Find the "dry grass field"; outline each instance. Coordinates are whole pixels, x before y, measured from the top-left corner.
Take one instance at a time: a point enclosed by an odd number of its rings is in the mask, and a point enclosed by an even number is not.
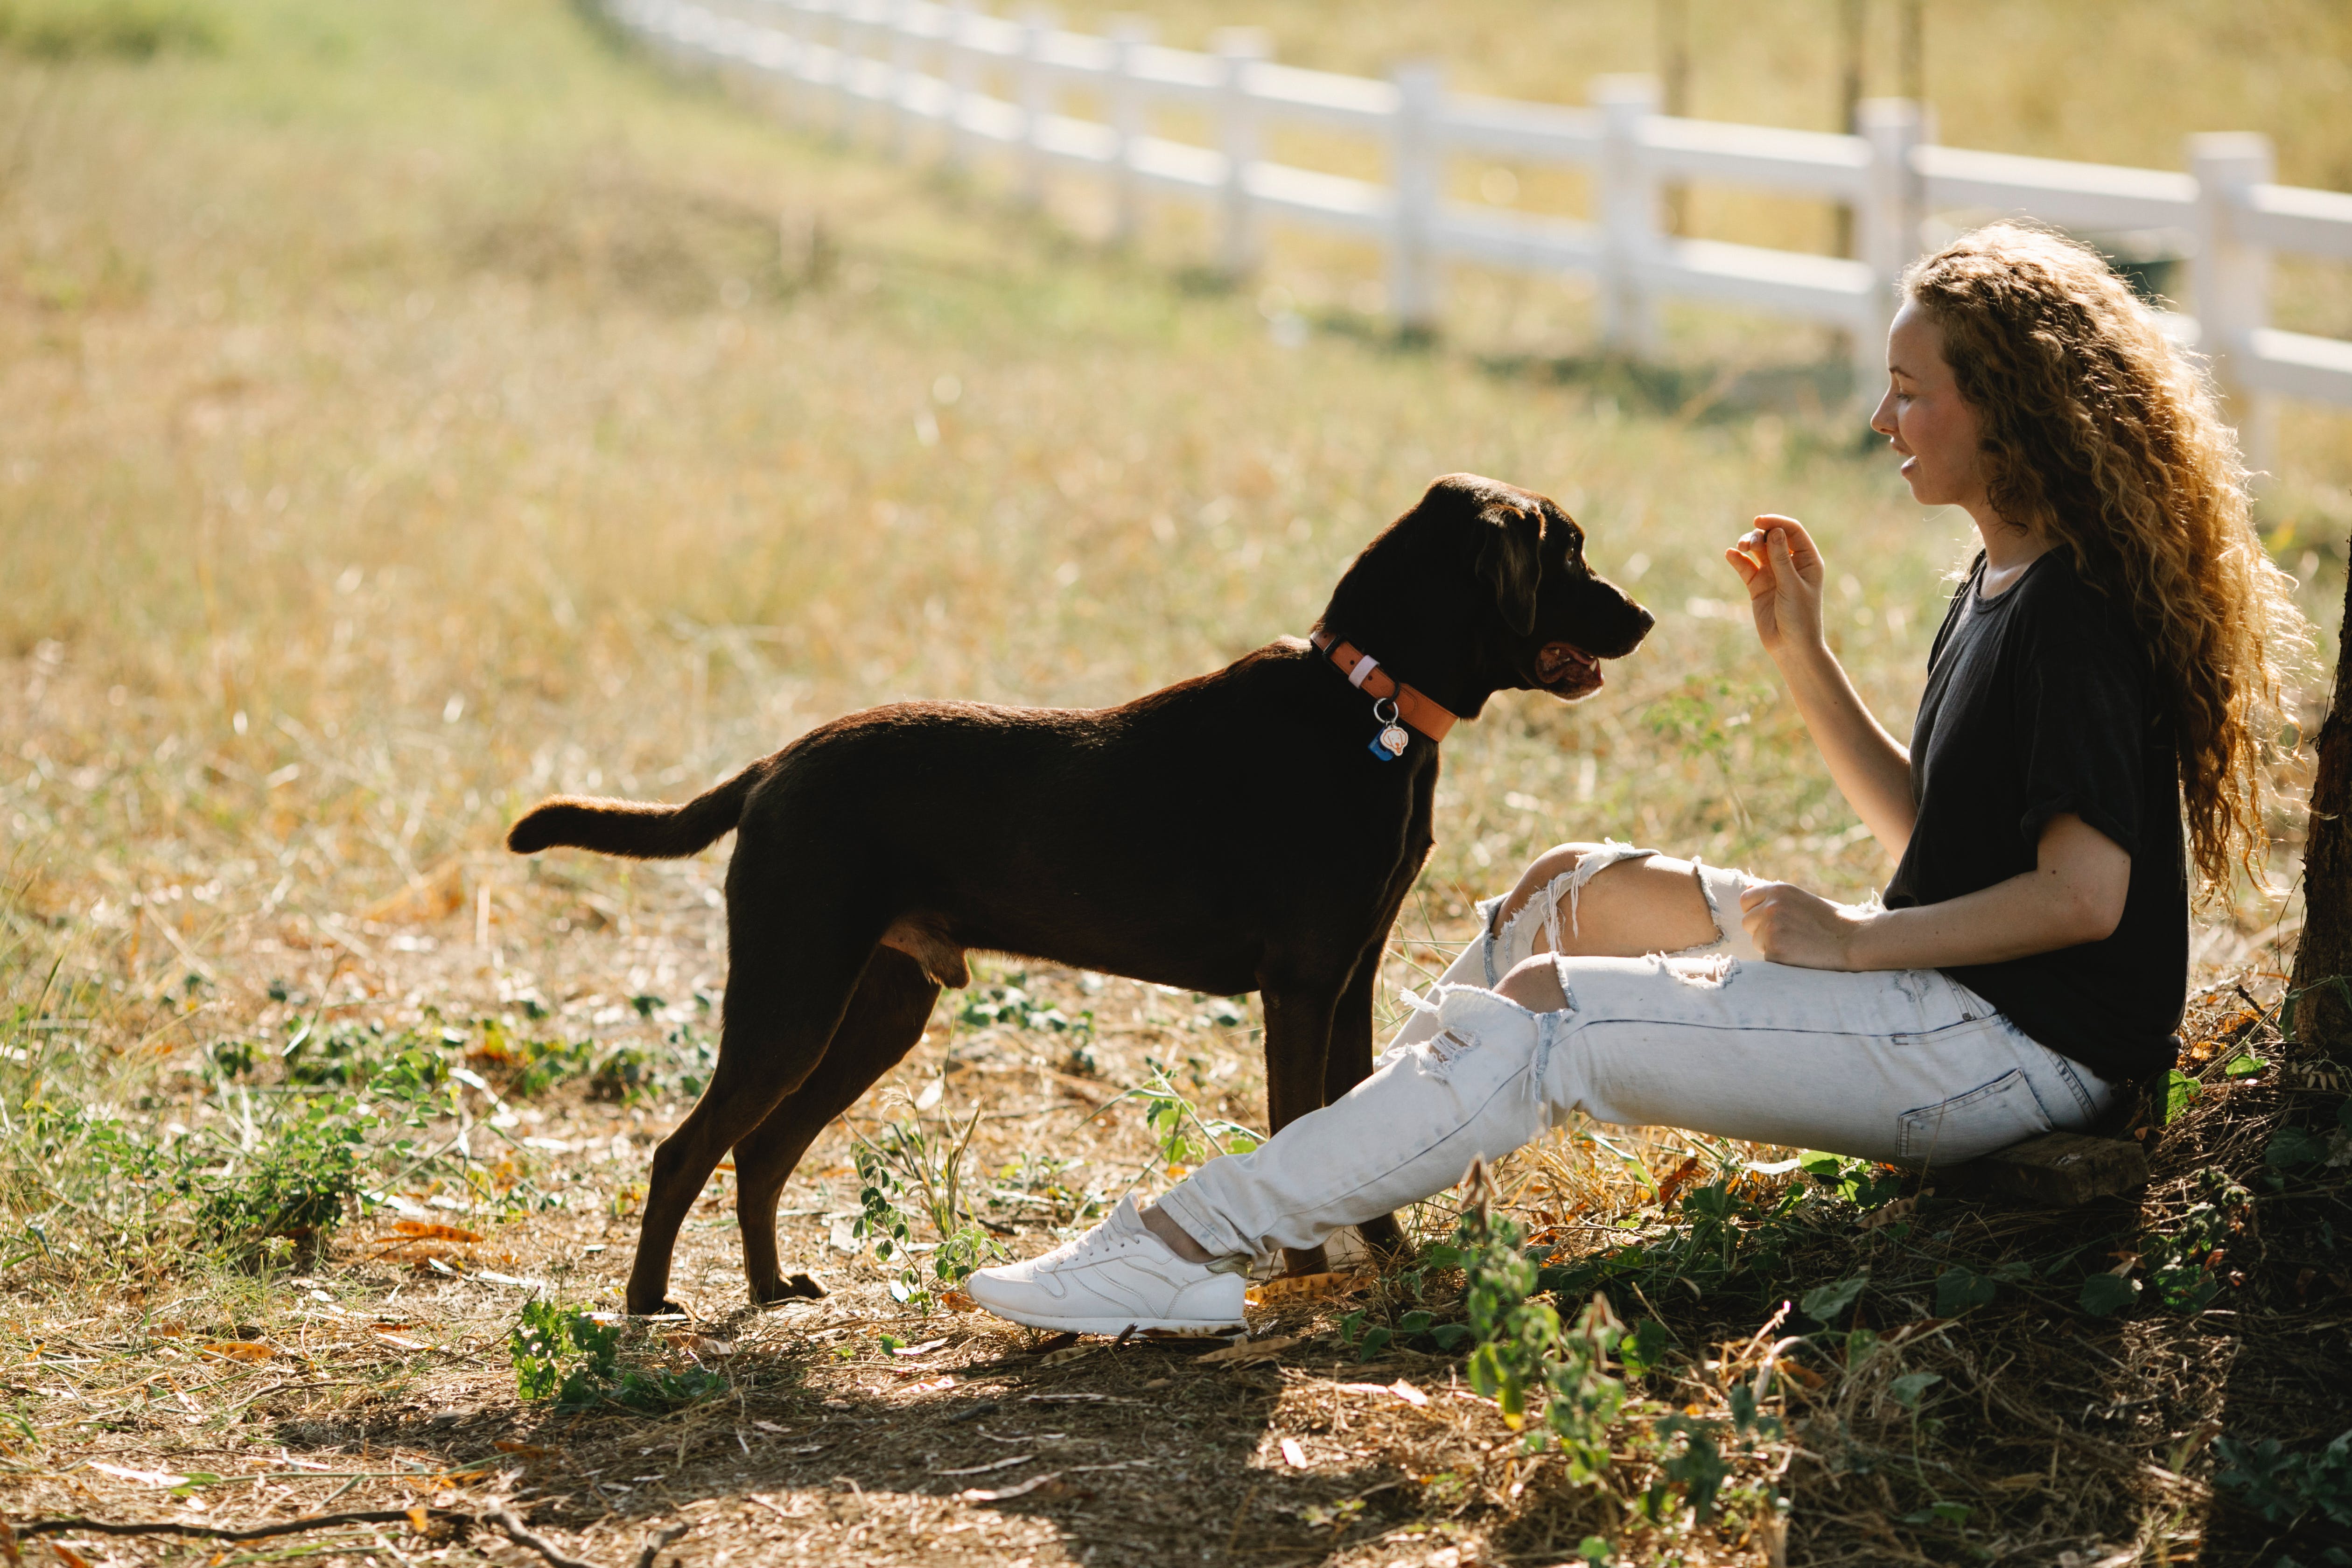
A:
[[[1849,412],[1819,336],[1676,315],[1672,362],[1640,371],[1599,359],[1576,291],[1465,274],[1440,346],[1397,349],[1365,313],[1369,258],[1285,241],[1251,290],[1210,286],[1181,219],[1124,256],[1087,241],[1084,193],[1023,217],[995,190],[794,132],[711,84],[677,79],[558,0],[326,7],[274,0],[0,0],[0,1556],[33,1563],[543,1562],[482,1515],[505,1505],[557,1555],[617,1568],[679,1523],[661,1561],[997,1563],[1673,1562],[2330,1562],[2322,1469],[2352,1296],[2328,1128],[2344,1087],[2278,1038],[2279,953],[2297,910],[2249,894],[2199,932],[2200,993],[2172,1120],[2142,1119],[2158,1179],[2142,1200],[2050,1215],[1941,1199],[1662,1130],[1568,1129],[1499,1170],[1498,1209],[1542,1248],[1568,1316],[1600,1289],[1636,1336],[1597,1485],[1512,1432],[1447,1334],[1476,1275],[1442,1255],[1321,1297],[1270,1288],[1253,1346],[1054,1344],[959,1310],[938,1263],[980,1246],[1024,1256],[1263,1121],[1254,1005],[1001,960],[948,998],[917,1054],[814,1150],[783,1198],[788,1258],[829,1293],[765,1314],[745,1309],[724,1170],[680,1243],[681,1321],[599,1329],[627,1265],[647,1155],[707,1075],[723,973],[718,851],[648,868],[498,847],[514,812],[552,789],[677,798],[832,715],[908,694],[1068,705],[1115,701],[1305,628],[1351,553],[1440,471],[1476,469],[1555,494],[1588,524],[1594,562],[1661,612],[1658,634],[1585,704],[1508,696],[1448,742],[1437,851],[1390,955],[1392,991],[1440,968],[1470,930],[1468,906],[1544,844],[1613,834],[1853,896],[1885,877],[1730,610],[1717,547],[1762,509],[1805,516],[1832,552],[1842,652],[1881,713],[1906,716],[1965,520],[1919,514]],[[1930,79],[1954,142],[2168,164],[2185,129],[2270,129],[2288,178],[2352,188],[2339,7],[2132,7],[1930,6]],[[1367,71],[1402,49],[1444,52],[1469,87],[1574,99],[1590,70],[1644,64],[1641,28],[1595,6],[1520,14],[1481,0],[1447,23],[1285,0],[1250,13],[1170,6],[1165,36],[1264,21],[1287,58]],[[1700,112],[1816,124],[1832,99],[1812,9],[1698,8]],[[2352,521],[2352,420],[2294,409],[2262,520],[2316,618],[2333,620]],[[2352,290],[2319,272],[2284,280],[2282,317],[2352,332]],[[2148,1288],[2119,1313],[2082,1304],[2119,1258]],[[379,1516],[243,1543],[206,1535],[320,1513]],[[1826,219],[1697,206],[1697,223],[1778,223],[1799,244]],[[68,1518],[173,1526],[179,1535],[30,1527]],[[1455,1234],[1452,1198],[1412,1216],[1432,1245]],[[2288,1468],[2223,1451],[2282,1440]]]

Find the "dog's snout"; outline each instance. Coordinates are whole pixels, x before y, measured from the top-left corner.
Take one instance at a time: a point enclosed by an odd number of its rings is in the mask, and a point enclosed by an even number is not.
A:
[[[1588,649],[1602,658],[1623,658],[1635,650],[1655,625],[1655,616],[1616,584],[1597,575],[1592,581],[1601,604],[1594,607],[1600,612],[1591,617],[1598,635]]]

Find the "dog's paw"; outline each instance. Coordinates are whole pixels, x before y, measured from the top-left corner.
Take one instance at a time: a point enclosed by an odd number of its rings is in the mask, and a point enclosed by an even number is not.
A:
[[[769,1284],[754,1287],[752,1295],[755,1305],[769,1306],[793,1300],[820,1300],[828,1293],[808,1272],[797,1272]]]

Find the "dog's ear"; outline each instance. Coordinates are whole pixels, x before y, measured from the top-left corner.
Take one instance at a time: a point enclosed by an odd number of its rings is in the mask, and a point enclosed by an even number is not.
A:
[[[1534,630],[1542,566],[1540,551],[1543,523],[1540,509],[1497,500],[1480,510],[1479,525],[1485,535],[1479,545],[1476,572],[1493,591],[1496,608],[1506,625],[1517,635],[1527,636]]]

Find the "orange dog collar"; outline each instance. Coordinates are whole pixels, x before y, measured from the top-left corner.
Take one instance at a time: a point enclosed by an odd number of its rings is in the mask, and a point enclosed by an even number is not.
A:
[[[1457,716],[1410,685],[1396,680],[1381,668],[1377,659],[1331,633],[1318,631],[1309,639],[1352,684],[1375,699],[1393,702],[1397,719],[1433,742],[1442,742],[1457,721]]]

